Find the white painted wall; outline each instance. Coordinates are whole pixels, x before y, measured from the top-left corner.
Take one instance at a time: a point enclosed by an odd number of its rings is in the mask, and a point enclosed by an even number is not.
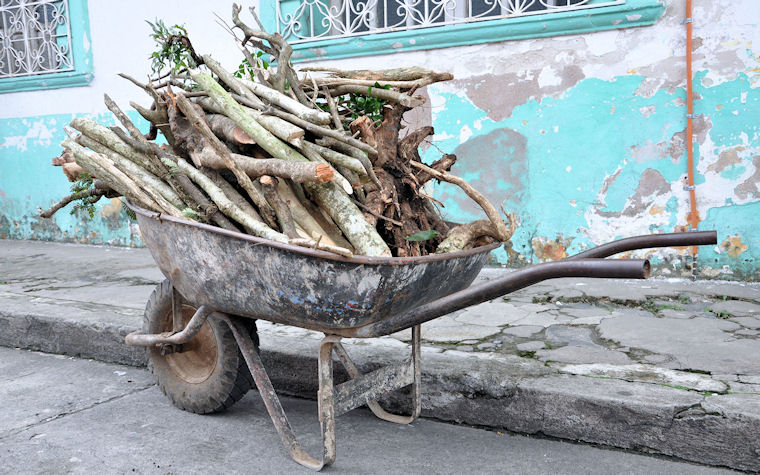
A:
[[[89,0],[90,28],[91,38],[86,39],[92,49],[94,64],[94,79],[89,86],[81,87],[11,93],[0,95],[0,118],[25,117],[64,113],[91,113],[107,111],[102,100],[103,93],[107,93],[126,109],[130,100],[149,105],[149,98],[130,83],[118,77],[116,73],[123,72],[139,79],[146,78],[150,70],[149,53],[154,50],[153,41],[149,38],[150,28],[144,20],[162,19],[169,24],[185,24],[199,53],[211,53],[227,67],[232,68],[239,64],[240,54],[235,47],[228,32],[216,23],[215,13],[230,22],[231,2],[213,2],[194,0],[126,0]],[[237,1],[244,6],[243,18],[252,21],[245,9],[250,6],[258,7],[258,0]]]

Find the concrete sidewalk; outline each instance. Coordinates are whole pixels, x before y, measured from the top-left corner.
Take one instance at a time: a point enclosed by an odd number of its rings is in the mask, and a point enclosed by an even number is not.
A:
[[[559,278],[423,324],[423,416],[432,418],[663,454],[702,463],[748,470],[760,470],[760,309],[760,284],[711,281],[692,282],[677,280],[619,281]],[[140,327],[145,302],[156,283],[163,279],[147,250],[0,240],[0,344],[132,365],[144,365],[144,351],[124,345],[123,335]],[[277,389],[285,394],[314,398],[316,388],[316,355],[321,334],[259,321],[262,356]],[[374,340],[347,340],[347,348],[365,371],[407,356],[409,331]],[[404,405],[404,393],[385,402],[396,409]],[[505,271],[488,269],[478,278],[491,279]]]

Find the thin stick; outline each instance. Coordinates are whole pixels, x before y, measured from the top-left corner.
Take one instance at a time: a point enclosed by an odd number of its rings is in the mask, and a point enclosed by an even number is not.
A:
[[[486,197],[476,190],[463,179],[454,175],[436,170],[416,161],[410,161],[409,164],[414,167],[424,171],[428,173],[436,179],[454,184],[460,187],[466,194],[480,205],[496,229],[499,238],[502,242],[506,242],[511,238],[512,234],[507,227],[506,223],[501,218],[495,207],[490,203]]]
[[[343,131],[344,127],[343,123],[338,113],[337,106],[328,88],[325,85],[322,89],[324,95],[325,95],[332,118],[336,129]],[[316,90],[316,83],[315,85],[315,92]]]
[[[260,237],[280,242],[288,242],[287,236],[272,229],[265,224],[257,221],[242,210],[229,199],[219,187],[214,184],[212,180],[191,165],[183,159],[178,157],[176,165],[179,169],[185,173],[204,190],[222,212],[245,227],[250,229],[254,234]]]
[[[196,104],[192,102],[181,94],[176,94],[177,105],[182,111],[195,129],[205,138],[208,143],[219,156],[225,164],[228,169],[232,171],[239,183],[255,203],[260,203],[262,197],[260,193],[254,186],[250,178],[234,161],[229,150],[216,136],[205,121],[205,119],[202,109]],[[259,209],[263,208],[260,204]]]
[[[399,221],[385,216],[374,211],[365,205],[361,203],[358,200],[354,200],[354,202],[358,207],[372,215],[380,219],[390,222],[395,225],[402,227],[403,223]]]
[[[50,208],[44,211],[38,208],[40,218],[50,218],[59,210],[73,201],[79,200],[85,198],[95,198],[90,201],[91,205],[98,201],[101,197],[108,192],[104,190],[89,189],[68,195],[57,202]]]
[[[289,208],[279,195],[277,191],[278,182],[276,178],[266,175],[259,178],[259,182],[261,183],[265,197],[274,210],[282,232],[292,239],[299,238],[292,215]]]
[[[355,93],[373,97],[400,104],[405,107],[412,108],[423,105],[425,101],[423,97],[419,96],[410,96],[407,94],[391,90],[388,90],[381,87],[350,85],[342,85],[332,90],[333,95],[340,96],[349,93]]]

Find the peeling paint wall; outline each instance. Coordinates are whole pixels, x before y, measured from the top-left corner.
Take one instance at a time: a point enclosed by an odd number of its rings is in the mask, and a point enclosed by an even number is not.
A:
[[[688,192],[683,189],[686,177],[686,106],[684,0],[668,0],[665,14],[654,26],[563,36],[309,63],[355,69],[420,65],[454,74],[455,81],[434,85],[421,92],[428,100],[423,109],[408,116],[409,130],[429,123],[435,127],[434,146],[423,146],[426,161],[437,159],[441,150],[456,153],[460,160],[454,169],[493,201],[518,214],[521,224],[510,248],[494,252],[497,263],[513,266],[558,259],[597,244],[632,235],[685,229],[689,206]],[[696,191],[702,229],[718,229],[720,245],[699,249],[701,276],[760,280],[760,88],[760,37],[756,0],[694,1],[694,31]],[[9,149],[15,158],[26,134],[21,126],[9,133],[7,122],[0,120],[0,231],[18,238],[45,237],[32,231],[31,203],[47,205],[67,190],[66,182],[54,190],[31,191],[34,182],[52,186],[54,170],[47,164],[55,145],[33,158],[43,163],[11,193],[22,208],[8,208],[8,174],[27,176],[29,155],[9,161]],[[76,93],[83,106],[67,103],[27,114],[31,95],[12,99],[10,108],[0,107],[0,117],[35,117],[42,113],[100,113],[100,93],[113,90],[122,104],[140,94],[113,81],[98,83],[105,75],[123,69],[123,58],[102,60],[112,38],[92,21],[95,61],[106,61],[104,68],[96,68],[96,83]],[[447,218],[463,222],[483,217],[480,211],[455,188],[442,183],[432,189]],[[144,11],[168,20],[196,11],[188,22],[191,33],[212,23],[206,4],[179,7],[161,3],[161,12],[129,6],[130,11]],[[651,257],[665,275],[683,274],[689,249],[634,252],[637,257]],[[26,144],[55,143],[52,123],[34,129],[37,120],[54,120],[61,126],[66,119],[62,116],[27,119],[35,138]],[[129,44],[132,72],[145,70],[144,54],[151,47],[139,37],[148,31],[140,25],[134,52]],[[75,231],[83,236],[92,231],[116,243],[131,243],[132,230],[125,228],[112,235],[101,228]],[[203,51],[229,42],[223,33],[214,30],[216,38],[206,37]],[[235,52],[225,45],[222,61],[236,63]],[[91,15],[108,15],[97,6],[91,2]],[[137,23],[125,20],[120,28],[136,28]]]
[[[427,87],[425,112],[410,118],[410,129],[429,122],[435,127],[434,146],[426,149],[424,159],[436,160],[442,150],[456,153],[459,159],[453,170],[487,195],[490,200],[518,213],[522,225],[513,238],[513,247],[493,253],[499,263],[514,266],[556,259],[617,238],[653,232],[669,232],[687,229],[688,192],[683,189],[687,175],[685,135],[686,121],[684,0],[669,1],[664,15],[654,26],[563,36],[318,63],[339,67],[397,67],[416,64],[453,73],[456,80]],[[760,34],[757,1],[711,1],[694,1],[695,139],[696,191],[702,229],[717,229],[720,245],[700,248],[699,272],[706,277],[760,279],[760,93]],[[477,207],[451,185],[435,185],[434,194],[443,204],[447,219],[467,221],[484,217]],[[687,274],[688,248],[635,252],[634,256],[651,258],[665,275]]]

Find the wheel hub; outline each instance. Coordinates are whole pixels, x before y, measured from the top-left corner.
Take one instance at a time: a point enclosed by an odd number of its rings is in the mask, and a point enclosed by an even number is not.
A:
[[[175,374],[188,383],[196,384],[201,383],[210,377],[217,365],[218,351],[215,334],[211,326],[207,321],[192,339],[182,345],[175,345],[172,352],[171,348],[165,356],[168,365]],[[187,324],[194,314],[196,309],[191,306],[182,304],[182,314],[183,325]],[[169,311],[162,330],[171,331],[172,327],[172,315]]]

